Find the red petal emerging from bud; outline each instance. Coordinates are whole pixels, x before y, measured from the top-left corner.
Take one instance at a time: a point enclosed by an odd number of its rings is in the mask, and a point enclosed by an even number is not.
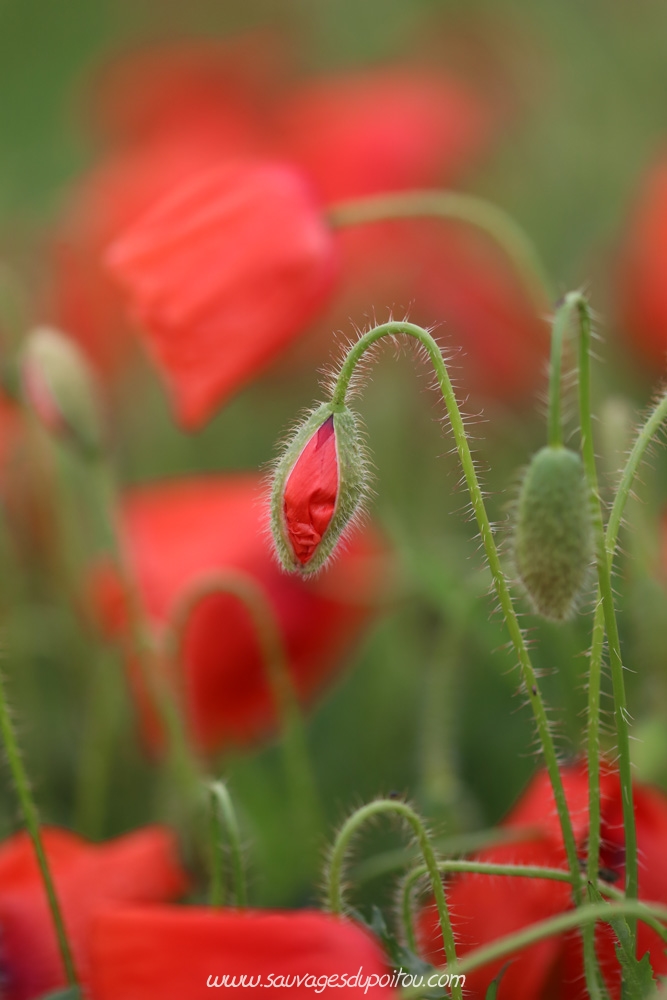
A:
[[[296,558],[303,565],[307,564],[314,554],[334,514],[338,490],[338,462],[333,414],[331,415],[314,434],[298,458],[286,483],[283,507],[288,536]]]

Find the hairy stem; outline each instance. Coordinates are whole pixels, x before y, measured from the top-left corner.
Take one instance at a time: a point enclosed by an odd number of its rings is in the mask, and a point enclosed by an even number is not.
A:
[[[224,905],[222,836],[224,831],[229,842],[232,867],[234,891],[234,902],[237,907],[244,908],[247,904],[247,894],[240,835],[235,809],[226,786],[222,781],[215,781],[208,784],[211,803],[211,845],[212,877],[210,899],[210,905],[216,907]]]
[[[388,799],[380,799],[363,806],[348,818],[339,832],[333,845],[326,874],[328,907],[334,914],[341,915],[344,910],[343,888],[342,883],[345,866],[346,852],[354,836],[366,822],[380,815],[395,814],[406,820],[414,832],[428,872],[430,876],[441,928],[446,959],[448,964],[456,962],[456,949],[443,886],[435,853],[423,822],[417,813],[407,804],[398,800]],[[457,987],[454,996],[461,998],[461,988]]]

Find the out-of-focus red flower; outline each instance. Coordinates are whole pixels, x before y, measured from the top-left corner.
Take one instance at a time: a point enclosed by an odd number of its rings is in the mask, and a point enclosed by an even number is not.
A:
[[[158,205],[113,243],[107,254],[108,265],[127,294],[133,311],[147,336],[153,356],[166,381],[180,422],[191,428],[202,424],[224,400],[265,367],[314,317],[332,291],[336,260],[333,238],[313,198],[306,179],[292,167],[271,163],[233,162],[194,177]]]
[[[440,75],[404,69],[391,69],[383,71],[336,77],[306,84],[285,102],[278,115],[286,156],[300,165],[309,174],[325,203],[377,193],[450,183],[487,143],[492,130],[490,111],[485,103],[460,82]]]
[[[657,371],[665,371],[667,352],[667,157],[663,156],[648,173],[642,183],[621,254],[618,277],[620,322],[622,331],[633,349]]]
[[[461,956],[478,947],[571,907],[571,893],[568,884],[546,880],[476,874],[465,874],[453,879],[446,892],[457,940],[457,954]],[[588,996],[585,985],[579,931],[538,942],[515,955],[499,985],[498,1000],[584,1000]],[[549,780],[545,770],[538,773],[502,825],[506,829],[525,830],[526,840],[491,848],[475,855],[475,860],[505,864],[537,865],[567,869],[567,861]],[[640,864],[639,898],[667,904],[667,865],[664,858],[664,844],[667,837],[667,796],[649,787],[635,786],[634,796]],[[625,873],[622,803],[618,773],[609,767],[601,768],[601,877],[622,886]],[[588,830],[588,785],[586,767],[580,763],[561,770],[578,850],[585,859]],[[613,1000],[620,999],[620,967],[615,955],[615,938],[608,924],[596,926],[596,949],[606,985]],[[432,962],[444,964],[438,921],[431,904],[419,916],[419,932],[422,949]],[[667,973],[667,959],[659,936],[639,921],[637,951],[639,957],[649,950],[652,967],[657,974]],[[472,998],[485,998],[487,988],[506,960],[502,959],[470,974],[466,979],[466,993]]]
[[[414,264],[420,271],[415,277],[416,297],[412,315],[416,321],[426,325],[434,324],[446,348],[452,348],[452,374],[475,398],[499,400],[506,404],[533,403],[537,388],[542,382],[549,351],[549,330],[546,311],[549,305],[545,298],[543,313],[505,254],[486,235],[460,225],[440,226],[432,223],[415,236]]]
[[[42,830],[46,853],[51,867],[78,973],[85,982],[89,974],[91,922],[97,913],[120,904],[165,902],[178,898],[187,889],[187,879],[179,863],[174,839],[168,831],[159,827],[147,827],[104,844],[91,844],[64,830],[49,827]],[[2,996],[8,1000],[31,1000],[66,984],[51,917],[31,842],[23,831],[0,845],[0,967],[2,971]]]
[[[390,997],[392,972],[377,942],[363,929],[350,921],[315,911],[229,911],[198,908],[138,907],[101,915],[95,924],[91,1000],[195,1000],[211,996],[209,989],[222,986],[224,976],[229,976],[229,988],[238,992],[263,991],[270,983],[297,999],[314,995],[340,995],[342,985],[345,997]]]
[[[91,127],[117,145],[135,148],[162,139],[167,135],[200,135],[205,131],[224,139],[230,149],[248,149],[257,145],[266,128],[267,101],[274,98],[268,79],[275,85],[282,75],[279,46],[275,37],[255,32],[229,41],[191,40],[141,47],[121,54],[104,65],[91,84]]]
[[[237,152],[236,147],[229,145],[225,135],[206,130],[196,135],[192,130],[183,136],[171,133],[144,145],[114,155],[83,179],[70,195],[52,245],[52,285],[47,306],[57,325],[77,340],[100,371],[111,373],[125,362],[134,340],[125,305],[119,292],[103,265],[103,258],[109,244],[122,232],[130,227],[158,202],[190,177]]]
[[[313,582],[284,574],[274,560],[265,531],[261,479],[251,474],[162,484],[128,494],[122,508],[122,525],[127,552],[150,625],[159,636],[187,595],[214,574],[231,570],[250,575],[264,592],[278,624],[295,688],[302,701],[311,701],[341,665],[341,660],[369,618],[387,580],[387,557],[375,532],[368,528],[354,533],[344,554]],[[209,751],[228,744],[248,744],[276,726],[274,699],[249,610],[235,597],[215,593],[195,602],[184,629],[178,677],[188,723],[198,744]],[[101,592],[108,625],[122,628],[122,600],[107,578]],[[139,677],[131,674],[150,743],[157,739],[154,716]]]

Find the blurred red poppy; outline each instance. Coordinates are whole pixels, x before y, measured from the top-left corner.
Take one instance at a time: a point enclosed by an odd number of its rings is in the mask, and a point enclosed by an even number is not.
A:
[[[310,701],[336,673],[344,656],[370,617],[387,584],[388,558],[375,532],[368,528],[353,533],[348,546],[327,572],[310,582],[284,574],[274,560],[265,530],[261,479],[253,474],[167,483],[140,490],[126,496],[121,513],[125,543],[148,620],[159,636],[192,590],[219,572],[236,571],[250,575],[264,592],[278,623],[295,688],[302,702]],[[199,745],[209,751],[228,744],[245,745],[263,736],[275,726],[274,700],[251,615],[235,596],[214,593],[197,600],[190,611],[182,637],[178,679],[190,728]],[[122,599],[107,579],[103,588],[103,614],[108,625],[122,628]],[[139,676],[130,672],[149,741],[154,745],[158,736],[150,703]]]
[[[209,997],[211,987],[234,989],[238,992],[260,991],[271,986],[298,999],[327,993],[355,997],[390,997],[392,972],[377,942],[363,929],[350,921],[315,911],[276,912],[214,910],[192,907],[135,907],[102,915],[95,924],[91,985],[91,1000],[179,1000]]]
[[[64,830],[49,827],[42,830],[46,853],[50,863],[78,973],[84,980],[88,977],[91,921],[97,913],[119,904],[161,902],[177,899],[187,888],[186,876],[178,861],[175,841],[168,831],[159,827],[147,827],[104,844],[91,844]],[[22,831],[0,845],[0,966],[2,973],[2,997],[8,1000],[32,1000],[65,984],[55,933],[31,842]]]
[[[269,363],[313,318],[332,292],[336,263],[333,238],[312,196],[306,179],[292,167],[266,162],[232,162],[193,177],[162,201],[110,246],[106,262],[127,294],[135,316],[146,334],[153,356],[167,383],[179,420],[188,428],[199,426],[231,395]]]
[[[278,113],[278,122],[286,157],[299,164],[312,179],[324,201],[330,202],[386,191],[395,191],[451,182],[488,143],[493,127],[490,107],[459,80],[431,72],[395,68],[380,71],[337,76],[318,81],[308,81],[285,100]]]
[[[462,956],[477,947],[570,908],[571,894],[567,883],[528,878],[466,874],[453,879],[446,892],[457,940],[457,953]],[[536,943],[513,957],[500,983],[497,1000],[509,1000],[520,995],[523,1000],[586,1000],[588,995],[584,981],[580,934],[573,932]],[[520,800],[502,824],[504,828],[527,831],[525,840],[491,848],[475,855],[475,860],[498,863],[538,865],[568,869],[551,787],[545,770],[535,776]],[[667,795],[649,787],[635,786],[634,795],[640,863],[639,896],[646,900],[667,903],[667,866],[664,859],[664,844],[667,837]],[[622,886],[625,873],[621,790],[617,772],[606,766],[601,771],[601,829],[600,878]],[[561,770],[578,849],[585,858],[588,829],[588,787],[586,767],[580,763]],[[596,926],[596,948],[603,975],[612,1000],[620,999],[620,968],[615,953],[615,936],[608,924]],[[421,947],[432,962],[445,964],[434,906],[428,905],[418,918]],[[648,950],[655,974],[667,974],[667,960],[661,938],[639,921],[637,954],[641,956]],[[465,988],[470,998],[484,998],[490,983],[507,960],[502,959],[468,975]]]
[[[659,372],[664,372],[667,357],[667,160],[664,156],[653,167],[643,179],[621,253],[618,277],[620,322],[622,331],[631,346],[643,360]]]

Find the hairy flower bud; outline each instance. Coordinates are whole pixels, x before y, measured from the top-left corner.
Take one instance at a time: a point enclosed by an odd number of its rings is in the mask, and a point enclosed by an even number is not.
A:
[[[271,527],[279,560],[287,571],[297,571],[306,574],[318,571],[333,552],[346,528],[359,508],[364,496],[367,472],[356,415],[346,407],[335,409],[330,402],[318,407],[293,435],[275,469],[271,498]]]
[[[549,619],[562,621],[571,614],[584,585],[593,556],[591,514],[589,497],[583,464],[578,454],[563,447],[545,447],[535,454],[527,470],[519,495],[514,550],[518,573],[536,612]]]
[[[99,453],[102,442],[102,431],[93,374],[79,349],[65,336],[52,328],[40,327],[31,332],[27,339],[22,358],[21,371],[24,396],[42,424],[54,435],[71,440],[81,452],[88,456]]]

